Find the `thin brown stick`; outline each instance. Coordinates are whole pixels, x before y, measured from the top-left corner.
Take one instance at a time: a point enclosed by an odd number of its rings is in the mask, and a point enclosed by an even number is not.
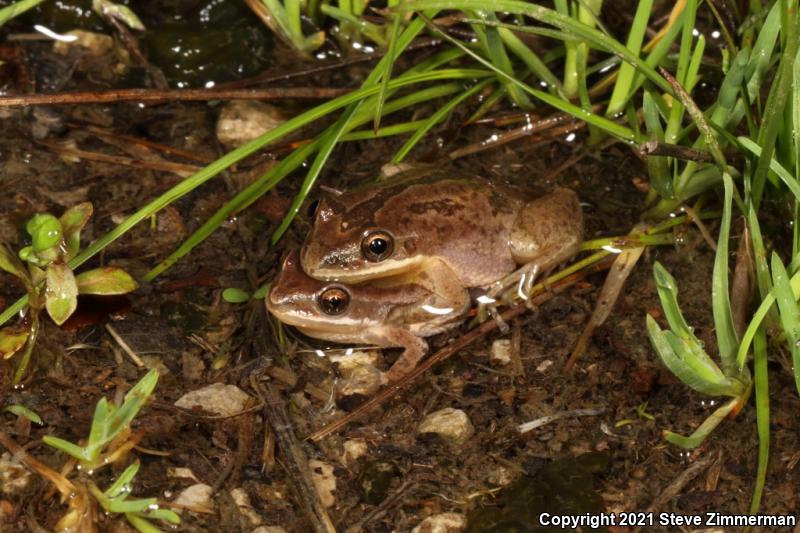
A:
[[[347,93],[352,89],[342,88],[289,87],[291,88],[278,88],[227,90],[187,89],[161,90],[141,89],[127,89],[106,91],[39,94],[0,97],[0,107],[36,105],[61,105],[65,104],[135,102],[198,101],[244,99],[249,100],[317,99],[331,99]]]
[[[70,128],[89,132],[104,140],[109,141],[107,139],[129,143],[138,145],[171,155],[175,155],[183,158],[203,164],[208,164],[212,162],[212,159],[201,155],[137,137],[132,135],[124,134],[108,129],[92,125],[72,123],[67,123],[66,126]]]
[[[134,158],[99,153],[82,150],[65,146],[55,142],[43,140],[38,142],[60,154],[93,161],[105,162],[117,165],[134,167],[140,169],[144,168],[169,172],[172,172],[180,176],[185,177],[198,171],[201,167],[193,165],[181,163],[175,163],[163,161],[146,161]]]
[[[251,385],[264,402],[264,414],[275,436],[278,447],[284,459],[283,463],[301,501],[307,518],[316,533],[336,533],[336,530],[321,501],[310,475],[306,456],[293,432],[292,426],[284,405],[274,387],[268,382],[264,384],[258,382],[255,375],[251,375]]]
[[[431,356],[409,373],[396,382],[389,385],[374,397],[368,400],[352,411],[307,437],[313,441],[318,441],[331,434],[370,411],[407,387],[418,377],[459,350],[499,327],[499,320],[487,320],[466,333]],[[584,278],[587,274],[610,268],[611,260],[605,260],[577,273],[572,275],[550,286],[548,291],[538,295],[525,302],[521,302],[506,309],[500,316],[502,322],[507,322],[527,311],[530,304],[539,305]]]
[[[713,162],[713,158],[708,151],[698,149],[685,146],[655,141],[646,141],[640,145],[639,151],[641,155],[646,156],[650,155],[657,156],[666,156],[686,160],[698,162]]]

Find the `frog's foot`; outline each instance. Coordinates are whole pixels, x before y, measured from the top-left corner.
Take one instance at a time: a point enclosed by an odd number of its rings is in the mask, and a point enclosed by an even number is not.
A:
[[[531,262],[519,268],[515,271],[500,280],[491,286],[487,294],[488,297],[502,304],[507,304],[519,298],[520,299],[527,302],[530,298],[531,291],[541,270],[538,262]]]
[[[387,372],[382,373],[381,379],[384,384],[389,383],[396,382],[414,369],[420,360],[428,352],[428,345],[422,338],[418,337],[406,329],[386,327],[388,328],[382,328],[369,336],[368,342],[373,342],[380,345],[390,347],[403,347],[404,351]]]

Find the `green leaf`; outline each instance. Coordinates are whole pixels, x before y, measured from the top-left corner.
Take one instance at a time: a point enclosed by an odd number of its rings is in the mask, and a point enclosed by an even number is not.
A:
[[[250,294],[246,291],[236,288],[227,288],[223,290],[222,296],[225,301],[230,303],[239,304],[244,303],[250,300]]]
[[[84,449],[70,442],[60,438],[48,435],[43,437],[43,442],[48,445],[71,456],[80,461],[84,461],[86,458],[86,454]]]
[[[719,408],[711,415],[688,437],[686,437],[670,431],[665,431],[664,435],[667,441],[685,449],[693,449],[700,445],[707,437],[734,409],[740,402],[739,398],[734,398]]]
[[[0,27],[9,20],[19,15],[43,2],[45,0],[21,0],[0,9]]]
[[[50,316],[57,325],[63,324],[72,314],[77,307],[77,301],[78,289],[75,277],[71,269],[64,263],[53,263],[47,267],[46,274],[45,306]]]
[[[270,288],[270,284],[265,284],[260,287],[253,293],[252,298],[255,299],[264,299]]]
[[[145,518],[132,513],[127,513],[125,516],[131,525],[135,527],[140,533],[163,533],[163,531],[152,524]]]
[[[0,329],[0,359],[7,359],[11,357],[24,346],[29,336],[29,329],[12,326]]]
[[[70,259],[78,253],[80,248],[80,234],[93,213],[93,205],[89,202],[83,202],[72,207],[65,212],[59,219],[63,229],[64,238],[68,248],[67,259]]]
[[[6,406],[5,410],[10,412],[19,417],[24,417],[33,422],[40,425],[43,425],[43,422],[41,418],[37,413],[30,409],[22,405],[16,404]]]
[[[118,407],[111,404],[104,398],[98,402],[95,413],[83,463],[86,468],[94,468],[105,446],[127,428],[151,395],[158,381],[158,371],[152,368],[126,395],[122,404]]]
[[[116,295],[129,293],[137,289],[138,285],[134,279],[125,271],[118,267],[109,266],[95,269],[84,272],[76,276],[77,287],[80,294],[109,295]]]
[[[26,226],[26,230],[32,238],[32,243],[33,251],[38,254],[55,246],[60,243],[63,234],[61,224],[52,214],[45,213],[35,215],[30,219]]]
[[[127,493],[125,487],[131,482],[138,472],[141,463],[137,461],[127,467],[112,485],[104,492],[107,497],[112,498],[116,498],[123,492]]]

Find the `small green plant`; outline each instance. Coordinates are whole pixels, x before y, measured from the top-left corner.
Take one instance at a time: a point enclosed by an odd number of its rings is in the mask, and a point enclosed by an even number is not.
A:
[[[726,396],[732,399],[719,408],[700,425],[691,436],[685,437],[670,431],[665,431],[665,436],[668,441],[684,448],[696,448],[726,416],[737,413],[748,401],[752,388],[752,383],[749,371],[737,364],[737,351],[739,343],[733,323],[728,284],[728,245],[731,221],[732,201],[734,186],[728,174],[723,174],[725,198],[712,280],[712,308],[718,347],[722,364],[721,369],[708,354],[703,345],[686,322],[680,309],[677,298],[678,289],[675,280],[659,262],[654,263],[654,273],[658,294],[670,329],[662,330],[651,315],[646,316],[648,334],[655,350],[666,366],[686,385],[703,394],[711,396]]]
[[[139,461],[129,465],[109,488],[102,490],[90,479],[97,469],[123,459],[139,440],[140,436],[131,435],[130,425],[134,418],[151,397],[158,380],[158,372],[154,369],[148,372],[126,395],[121,405],[115,405],[103,397],[97,404],[88,438],[82,446],[53,436],[46,436],[42,439],[46,444],[69,455],[78,462],[80,474],[72,481],[64,475],[50,470],[46,475],[54,483],[70,506],[70,510],[61,519],[56,526],[56,531],[81,530],[87,527],[95,514],[94,501],[107,513],[124,514],[130,524],[143,533],[152,533],[161,531],[150,520],[159,520],[174,524],[180,523],[180,517],[171,510],[158,508],[156,498],[132,499],[128,497],[131,491],[131,485],[140,467]]]
[[[39,314],[44,308],[56,324],[61,325],[71,316],[77,307],[78,294],[116,295],[129,293],[139,287],[132,277],[121,268],[109,266],[93,269],[76,275],[67,263],[78,254],[80,247],[80,234],[93,212],[92,203],[86,202],[70,208],[59,219],[48,213],[34,215],[27,223],[26,230],[31,238],[31,245],[23,247],[16,256],[5,244],[0,243],[0,268],[13,275],[21,281],[27,293],[27,313],[21,324],[0,329],[0,358],[7,359],[22,349],[23,353],[13,381],[18,384],[24,374],[39,333]]]

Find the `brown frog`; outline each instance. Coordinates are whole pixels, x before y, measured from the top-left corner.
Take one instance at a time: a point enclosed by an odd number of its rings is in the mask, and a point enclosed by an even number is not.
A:
[[[560,189],[537,199],[525,200],[516,192],[481,179],[455,177],[448,171],[405,172],[386,181],[321,200],[316,210],[315,223],[301,251],[302,269],[313,278],[352,284],[389,278],[413,271],[424,270],[431,261],[441,262],[451,270],[463,287],[486,287],[506,277],[521,265],[532,264],[544,271],[576,254],[583,237],[583,216],[577,197],[570,189]]]
[[[341,343],[374,344],[383,347],[401,347],[405,350],[383,378],[388,381],[395,381],[412,370],[429,347],[423,338],[457,326],[470,306],[469,294],[454,274],[442,261],[434,260],[427,261],[425,269],[411,269],[391,279],[369,284],[354,285],[316,280],[306,275],[300,267],[298,251],[292,251],[283,260],[280,272],[273,284],[266,300],[267,309],[282,322],[293,326],[308,336]]]

